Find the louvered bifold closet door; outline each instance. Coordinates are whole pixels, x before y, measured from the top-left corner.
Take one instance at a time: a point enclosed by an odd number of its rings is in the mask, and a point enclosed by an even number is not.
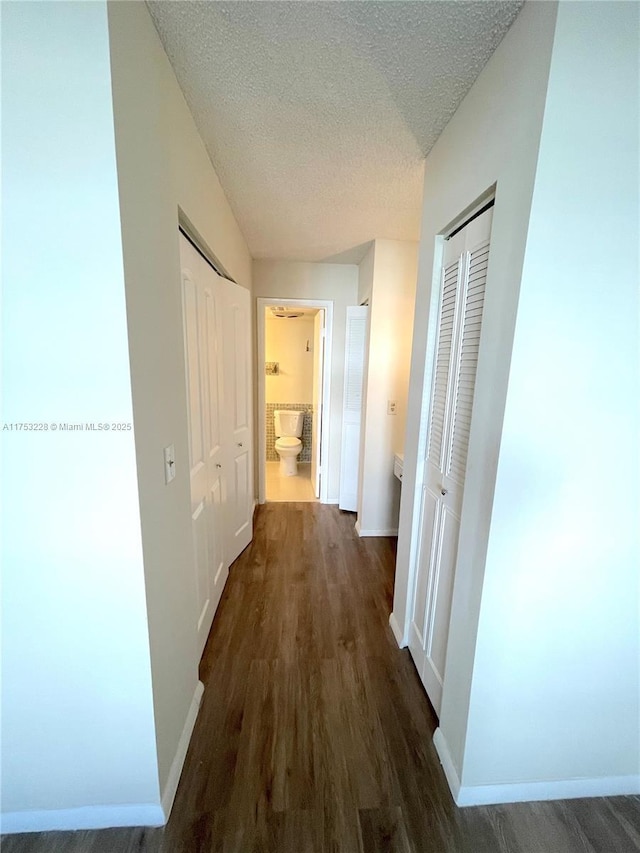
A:
[[[356,512],[358,501],[359,467],[365,358],[367,343],[368,308],[351,306],[347,308],[347,321],[345,350],[343,412],[339,505],[340,509]]]
[[[470,432],[475,389],[489,252],[492,212],[490,208],[478,215],[444,241],[440,299],[433,364],[427,439],[419,523],[415,538],[417,557],[408,645],[422,681],[436,713],[440,713],[446,673],[447,650],[462,511]]]
[[[456,307],[461,266],[460,258],[443,269],[442,303],[439,318],[438,339],[437,339],[431,402],[427,459],[435,466],[440,467],[447,424],[447,403],[452,351],[455,331]]]
[[[460,324],[460,342],[457,348],[457,363],[455,367],[455,386],[452,398],[452,410],[445,473],[459,484],[463,485],[465,475],[480,339],[489,251],[489,242],[488,241],[463,256],[465,271]]]

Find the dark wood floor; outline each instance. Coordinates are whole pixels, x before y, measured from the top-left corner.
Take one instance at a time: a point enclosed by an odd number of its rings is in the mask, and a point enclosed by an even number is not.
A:
[[[431,741],[436,721],[407,652],[398,650],[388,626],[393,587],[394,539],[359,539],[353,533],[353,516],[323,504],[273,504],[258,508],[254,541],[233,566],[202,661],[201,673],[206,689],[170,822],[164,830],[136,829],[12,836],[3,839],[2,853],[311,853],[597,853],[640,852],[640,801],[638,797],[525,804],[459,810],[453,805]]]

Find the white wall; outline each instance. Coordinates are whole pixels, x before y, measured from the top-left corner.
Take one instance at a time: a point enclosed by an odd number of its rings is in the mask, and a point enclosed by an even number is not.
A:
[[[638,271],[639,103],[638,81],[639,7],[628,3],[561,3],[559,7],[517,319],[479,625],[462,781],[465,787],[529,781],[605,778],[611,792],[640,791],[639,609],[638,382]]]
[[[373,269],[375,250],[375,241],[371,241],[370,245],[358,268],[358,305],[362,305],[369,302],[371,298],[373,283]]]
[[[436,291],[431,272],[438,269],[440,246],[436,236],[493,184],[497,184],[484,316],[438,742],[454,790],[460,785],[460,803],[638,791],[638,544],[637,450],[638,178],[637,4],[527,4],[426,160],[423,224],[394,614],[404,634],[413,555],[410,531],[416,517],[424,444],[423,389],[429,385]]]
[[[314,320],[312,314],[293,319],[280,319],[273,317],[270,311],[266,309],[265,318],[265,360],[279,362],[279,375],[265,375],[265,397],[267,403],[313,403],[313,364]]]
[[[2,802],[4,831],[161,821],[159,797],[133,431],[52,431],[3,432]],[[14,3],[2,5],[3,171],[2,267],[4,323],[3,422],[132,423],[132,410],[113,126],[106,5],[95,3]]]
[[[206,153],[144,3],[114,2],[109,7],[115,122],[134,409],[155,712],[161,791],[166,792],[170,770],[197,683],[194,571],[189,504],[188,449],[178,234],[178,208],[229,274],[247,288],[251,283],[250,255]],[[163,447],[173,442],[176,453],[176,479],[166,488],[163,477]]]
[[[339,492],[342,412],[344,377],[344,354],[346,327],[346,306],[357,304],[358,278],[358,269],[356,265],[322,264],[284,261],[254,260],[253,265],[253,294],[256,298],[261,297],[273,299],[274,303],[288,298],[330,300],[334,302],[333,325],[333,341],[331,367],[331,394],[329,420],[328,500],[337,503]]]
[[[409,373],[417,271],[417,243],[390,240],[376,240],[362,262],[359,280],[359,295],[369,299],[369,343],[366,361],[363,401],[363,422],[361,435],[358,513],[357,529],[361,535],[393,535],[397,532],[400,495],[400,483],[393,473],[394,454],[403,452],[409,385]],[[388,415],[388,401],[397,402],[397,414]]]
[[[497,183],[483,325],[462,517],[441,722],[455,767],[460,770],[462,763],[484,566],[518,295],[522,270],[556,14],[555,3],[527,3],[456,112],[426,160],[424,202],[413,345],[393,617],[406,642],[415,553],[415,539],[410,536],[419,514],[425,444],[424,389],[430,387],[441,243],[435,238],[493,185]]]

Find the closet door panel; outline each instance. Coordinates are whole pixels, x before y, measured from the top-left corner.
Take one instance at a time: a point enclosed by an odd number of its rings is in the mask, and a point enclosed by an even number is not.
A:
[[[409,644],[415,660],[422,662],[426,650],[430,575],[429,568],[433,558],[432,551],[437,543],[437,537],[433,535],[436,528],[438,512],[438,504],[434,495],[427,489],[423,489],[421,516],[418,567],[416,574]]]
[[[456,326],[455,322],[461,269],[460,259],[457,259],[444,268],[442,279],[442,288],[434,369],[434,375],[431,393],[427,458],[434,467],[440,470],[445,433],[447,425],[447,411],[449,392],[449,379]]]
[[[194,578],[196,598],[196,611],[194,616],[197,632],[199,651],[204,647],[213,616],[212,594],[213,582],[211,542],[209,529],[210,509],[209,449],[210,431],[208,380],[208,360],[206,347],[207,325],[205,292],[198,255],[190,244],[181,242],[182,288],[186,378],[187,384],[189,438],[189,472],[193,547],[194,551]]]
[[[364,377],[366,346],[368,342],[368,306],[349,306],[347,310],[347,323],[345,345],[344,385],[342,419],[341,463],[339,495],[339,509],[356,512],[358,506],[358,493]]]
[[[468,446],[471,433],[476,370],[480,349],[484,298],[489,252],[489,238],[492,214],[490,209],[473,221],[445,244],[432,382],[427,429],[427,448],[424,471],[423,508],[417,552],[413,607],[409,646],[424,684],[435,710],[439,715],[446,670],[446,658],[465,477],[468,460]]]
[[[427,636],[426,651],[427,668],[424,677],[429,695],[435,695],[439,705],[443,686],[454,576],[459,530],[459,518],[442,505],[436,550],[432,562],[430,604],[426,629]]]
[[[188,270],[183,277],[183,302],[185,326],[185,342],[187,369],[187,388],[189,404],[189,445],[190,469],[192,477],[198,467],[204,465],[204,443],[202,411],[203,407],[202,398],[199,318],[197,286],[192,273]]]
[[[185,238],[180,237],[180,248],[182,269],[185,356],[188,402],[192,526],[197,612],[193,615],[197,626],[199,653],[203,650],[228,574],[229,565],[251,539],[253,502],[250,355],[250,304],[248,291],[222,278]]]
[[[202,347],[207,392],[205,396],[206,409],[205,426],[208,492],[207,509],[208,565],[211,604],[211,616],[208,624],[199,631],[200,647],[202,651],[228,575],[228,569],[224,557],[224,535],[223,498],[225,489],[223,467],[222,390],[223,367],[221,362],[218,329],[219,297],[217,293],[217,276],[205,260],[200,258],[200,270],[204,307],[203,315],[204,325]]]
[[[463,486],[465,476],[478,357],[488,261],[489,241],[485,241],[468,254],[468,272],[464,287],[461,313],[460,334],[455,374],[455,386],[451,404],[451,430],[446,463],[446,475],[454,480],[457,485]]]
[[[208,522],[207,502],[203,500],[196,508],[192,516],[196,577],[197,609],[197,628],[199,636],[204,630],[205,634],[201,639],[205,640],[208,633],[212,616],[211,609],[209,561]]]
[[[225,467],[227,486],[225,509],[225,552],[227,563],[232,563],[252,539],[253,531],[254,490],[253,477],[252,394],[250,362],[251,344],[250,293],[245,289],[224,279],[219,279],[222,308],[220,338],[223,350],[224,380],[224,402],[223,411],[225,435]]]

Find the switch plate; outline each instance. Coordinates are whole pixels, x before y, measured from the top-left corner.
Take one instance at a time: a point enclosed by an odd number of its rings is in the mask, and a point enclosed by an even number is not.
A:
[[[175,477],[175,452],[174,445],[172,444],[164,448],[164,462],[165,484],[169,484]]]
[[[396,415],[397,413],[397,401],[391,400],[389,400],[387,406],[387,414],[390,415]]]

